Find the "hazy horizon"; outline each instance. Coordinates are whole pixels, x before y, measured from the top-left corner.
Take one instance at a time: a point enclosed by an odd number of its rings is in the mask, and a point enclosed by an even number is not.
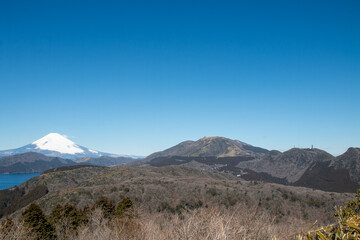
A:
[[[172,145],[168,146],[163,149],[156,150],[147,154],[143,155],[139,154],[124,153],[114,152],[109,152],[107,153],[120,154],[141,156],[145,157],[155,152],[162,151],[175,145],[179,144],[180,142],[179,142]],[[294,146],[287,149],[274,149],[276,148],[266,150],[277,150],[283,152],[291,149],[292,148],[319,148],[313,145],[307,146],[295,146],[294,144]],[[59,133],[60,134],[74,142],[79,145],[84,146],[82,147],[87,147],[77,142],[73,139],[67,135]],[[334,154],[330,152],[328,152],[335,156],[341,155],[343,153],[349,148],[355,146],[350,146],[341,153]],[[186,141],[196,141],[200,139],[201,138],[197,139],[192,139],[182,140],[181,142]],[[7,149],[0,149],[0,151],[2,150],[6,150],[15,149],[24,146],[18,146],[13,148]],[[202,136],[205,137],[225,137],[223,136]],[[96,149],[96,147],[92,150],[95,150],[103,152],[105,152],[100,149]],[[244,143],[246,143],[254,146],[256,145],[254,145],[247,142]],[[26,144],[30,144],[34,142],[30,142]],[[240,140],[238,139],[231,139],[234,140]],[[256,146],[257,147],[263,147],[261,146]],[[324,150],[326,149],[322,149],[320,150]]]

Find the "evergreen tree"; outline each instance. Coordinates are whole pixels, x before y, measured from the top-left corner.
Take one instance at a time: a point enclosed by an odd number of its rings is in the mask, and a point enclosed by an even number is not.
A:
[[[103,210],[104,216],[104,217],[109,218],[114,215],[115,215],[115,206],[114,201],[104,196],[102,196],[95,202],[92,208],[93,210],[96,208],[100,208]]]
[[[63,212],[62,214],[63,207],[59,204],[57,204],[55,208],[52,211],[50,215],[50,219],[52,223],[57,223],[61,220]]]
[[[60,224],[65,231],[66,228],[72,231],[76,234],[77,234],[77,230],[79,226],[87,222],[87,219],[84,213],[76,208],[76,206],[69,204],[62,206],[58,204],[52,211],[50,215],[51,222],[55,224]]]
[[[119,202],[117,207],[116,210],[116,216],[121,217],[125,217],[125,216],[129,217],[133,217],[134,215],[134,204],[130,198],[126,196],[126,197],[123,198],[122,201]]]
[[[36,234],[37,239],[53,239],[56,237],[54,228],[46,218],[44,213],[43,211],[38,204],[34,203],[32,203],[22,214],[22,219],[24,222],[30,229],[34,234]]]

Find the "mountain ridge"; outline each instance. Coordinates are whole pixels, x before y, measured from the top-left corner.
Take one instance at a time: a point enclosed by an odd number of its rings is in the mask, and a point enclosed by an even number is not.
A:
[[[150,155],[143,160],[130,163],[130,165],[148,165],[156,167],[162,167],[172,165],[177,165],[188,166],[200,169],[222,172],[228,172],[241,178],[247,180],[262,181],[314,188],[328,191],[345,192],[351,192],[356,190],[360,185],[360,148],[350,148],[342,155],[335,157],[323,150],[314,148],[293,148],[283,152],[275,150],[270,151],[247,144],[237,140],[233,140],[221,137],[209,137],[200,139],[196,141],[185,141],[167,149],[155,153]]]
[[[312,164],[315,162],[329,160],[335,158],[332,155],[322,150],[314,148],[311,149],[309,148],[302,149],[298,148],[293,148],[289,150],[282,153],[273,151],[265,155],[261,158],[256,159],[252,161],[239,163],[237,166],[243,168],[247,168],[253,170],[257,172],[264,172],[269,174],[275,177],[282,178],[286,178],[288,182],[292,183],[298,180],[301,176],[308,168]]]
[[[245,143],[238,140],[233,140],[228,138],[222,137],[204,137],[196,141],[184,141],[174,146],[169,148],[162,151],[156,152],[146,157],[142,162],[148,162],[155,158],[162,157],[178,156],[197,157],[232,157],[248,155],[255,156],[263,154],[268,152],[268,150]]]
[[[107,156],[95,157],[86,157],[71,159],[64,159],[58,156],[46,157],[38,153],[21,154],[10,157],[0,158],[1,172],[26,172],[43,171],[53,167],[82,164],[102,166],[131,165],[141,165],[157,167],[162,167],[172,165],[178,165],[187,166],[199,169],[220,172],[227,172],[246,180],[263,181],[315,188],[330,191],[354,191],[360,184],[360,148],[351,147],[343,154],[336,157],[320,149],[312,148],[293,148],[283,152],[256,147],[238,140],[234,140],[223,137],[206,137],[193,141],[185,141],[167,149],[151,154],[144,159],[136,160],[132,158]],[[66,144],[59,147],[64,154],[79,153],[80,146],[67,139],[60,140]],[[55,143],[48,142],[49,138],[42,138],[35,142],[40,149],[59,150]],[[40,167],[42,163],[45,167]],[[55,139],[59,136],[55,135]]]
[[[43,154],[47,156],[56,157],[60,157],[64,159],[73,159],[89,157],[92,158],[99,158],[103,156],[116,157],[125,157],[135,159],[142,158],[138,156],[122,155],[102,152],[90,149],[77,144],[70,140],[64,135],[56,133],[50,133],[45,136],[33,142],[22,147],[13,149],[5,150],[0,151],[0,157],[3,157],[20,154],[28,152],[35,152]]]
[[[71,166],[78,165],[108,166],[113,166],[122,165],[134,161],[134,159],[125,157],[115,157],[103,156],[99,158],[92,158],[68,159],[64,159],[60,157],[55,157],[47,156],[43,154],[35,152],[28,152],[25,153],[3,157],[0,157],[0,174],[9,173],[27,173],[42,172],[54,168]]]
[[[0,158],[0,173],[27,173],[42,172],[49,169],[54,168],[75,165],[78,164],[68,159],[63,159],[59,157],[54,157],[46,156],[42,154],[34,152],[28,152],[21,154],[8,156]]]

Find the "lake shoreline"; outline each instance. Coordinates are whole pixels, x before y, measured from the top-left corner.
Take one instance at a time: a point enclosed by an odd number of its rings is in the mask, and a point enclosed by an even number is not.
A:
[[[18,186],[32,178],[40,175],[43,172],[37,172],[35,173],[4,173],[0,174],[0,190],[3,190],[12,188],[16,186]]]

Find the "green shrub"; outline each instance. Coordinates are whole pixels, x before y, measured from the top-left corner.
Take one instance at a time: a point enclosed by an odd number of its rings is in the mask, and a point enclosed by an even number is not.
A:
[[[88,220],[84,211],[81,211],[76,208],[76,206],[69,204],[62,206],[58,204],[52,211],[50,215],[50,219],[53,224],[55,224],[60,225],[63,230],[67,228],[72,232],[76,234],[77,234],[77,230],[80,225],[86,224]]]
[[[116,210],[116,216],[121,217],[127,216],[128,217],[133,217],[134,215],[134,204],[132,200],[128,197],[124,197],[118,204]]]
[[[95,202],[92,208],[93,211],[96,208],[100,208],[103,210],[104,216],[104,217],[109,218],[115,215],[115,206],[114,201],[104,196],[102,196]]]
[[[301,240],[305,239],[309,240],[322,239],[326,240],[335,239],[360,239],[360,189],[359,189],[354,200],[348,202],[345,206],[341,206],[336,210],[335,215],[337,219],[337,223],[324,228],[316,229],[318,230],[309,231],[308,233],[299,235],[297,239]]]
[[[37,239],[52,239],[56,237],[55,234],[55,230],[54,228],[46,218],[44,213],[43,211],[38,204],[34,203],[32,203],[22,214],[22,219],[27,227],[35,234]]]

